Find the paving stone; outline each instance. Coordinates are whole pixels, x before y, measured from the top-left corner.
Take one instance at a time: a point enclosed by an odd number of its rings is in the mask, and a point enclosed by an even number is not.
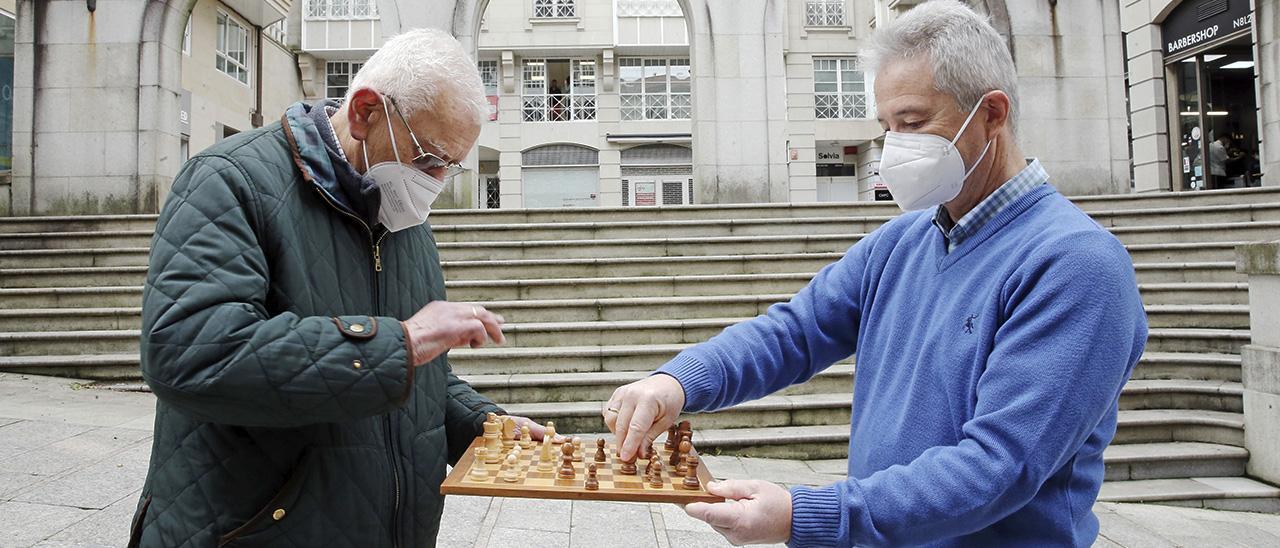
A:
[[[848,471],[848,463],[847,459],[831,459],[827,460],[821,460],[809,461],[806,463],[814,472],[819,474],[834,475],[843,477],[847,477]]]
[[[572,527],[576,535],[578,530],[593,531],[612,530],[645,531],[652,531],[654,526],[649,505],[642,503],[631,503],[592,501],[572,501]]]
[[[680,507],[673,505],[662,505],[661,512],[665,528],[669,531],[683,531],[699,533],[710,533],[715,534],[714,530],[704,522],[691,517]]]
[[[117,547],[127,544],[129,531],[141,491],[137,490],[127,495],[101,511],[96,512],[84,519],[64,529],[37,546],[45,548],[49,546],[68,545],[91,547]]]
[[[76,435],[91,430],[93,426],[40,421],[22,420],[0,427],[0,458],[8,458]]]
[[[19,472],[47,476],[54,475],[97,462],[144,439],[150,439],[150,433],[146,431],[112,428],[98,428],[44,446],[15,456],[0,460],[0,471]]]
[[[724,479],[739,479],[747,477],[739,457],[706,455],[707,456],[700,456],[700,461],[706,465],[709,471],[715,478]]]
[[[1173,548],[1173,544],[1158,537],[1154,532],[1138,523],[1117,513],[1108,511],[1106,512],[1096,513],[1100,524],[1100,535],[1110,541],[1128,548]]]
[[[482,527],[488,512],[493,503],[493,499],[486,497],[462,496],[453,495],[446,497],[437,542],[438,546],[470,546],[474,545],[482,531]]]
[[[503,502],[495,529],[519,529],[569,533],[572,513],[571,501],[563,500],[517,499],[508,499]]]
[[[516,548],[555,547],[568,546],[570,542],[570,536],[568,532],[556,532],[526,529],[516,529],[499,527],[494,529],[487,542],[483,546],[487,548]]]
[[[843,479],[843,476],[834,476],[815,473],[804,461],[790,460],[750,458],[745,457],[740,459],[746,478],[780,483],[814,485],[822,485]]]
[[[36,483],[48,480],[48,477],[25,473],[0,471],[0,501],[8,500],[11,496]]]
[[[151,448],[149,442],[143,441],[104,460],[19,492],[12,497],[16,501],[99,509],[105,508],[142,487],[144,481]]]
[[[68,423],[89,426],[103,426],[114,427],[154,413],[155,399],[152,394],[119,392],[82,388],[84,381],[52,377],[6,373],[0,373],[0,417]]]
[[[668,537],[670,544],[673,548],[722,548],[734,546],[722,536],[716,532],[704,533],[678,530],[676,531],[668,531]],[[771,548],[785,548],[785,545],[777,544],[779,545],[747,545],[750,546],[761,546]]]
[[[20,502],[2,502],[0,506],[0,537],[6,547],[22,548],[32,546],[95,513],[91,510],[61,506]]]

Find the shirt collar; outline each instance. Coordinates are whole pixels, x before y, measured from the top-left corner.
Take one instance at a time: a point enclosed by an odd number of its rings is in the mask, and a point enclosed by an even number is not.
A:
[[[991,194],[958,220],[953,221],[944,206],[938,206],[933,222],[947,241],[949,253],[1003,210],[1009,204],[1048,181],[1048,176],[1037,158],[1029,158],[1027,162],[1027,166],[1017,174],[1004,183]]]

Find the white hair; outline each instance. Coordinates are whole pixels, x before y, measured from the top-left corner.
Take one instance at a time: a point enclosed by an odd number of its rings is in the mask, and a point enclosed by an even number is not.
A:
[[[1007,44],[985,18],[977,14],[968,6],[956,0],[933,0],[917,6],[875,32],[861,55],[864,70],[873,74],[886,65],[894,61],[923,58],[931,64],[935,89],[954,99],[961,110],[966,111],[972,108],[983,95],[994,90],[1003,91],[1011,100],[1010,129],[1014,127],[1018,111],[1017,72]]]
[[[478,124],[488,119],[489,106],[476,64],[454,37],[439,29],[414,29],[388,39],[380,49],[374,53],[355,75],[347,94],[348,101],[356,89],[369,88],[392,97],[406,116],[422,111]]]

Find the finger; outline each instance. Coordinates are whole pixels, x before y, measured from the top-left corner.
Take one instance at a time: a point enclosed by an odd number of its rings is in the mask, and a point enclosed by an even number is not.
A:
[[[470,346],[473,348],[479,348],[485,345],[488,340],[487,333],[482,322],[475,320],[471,320],[469,328]]]
[[[710,481],[706,486],[707,491],[714,495],[725,497],[726,499],[735,500],[751,498],[760,491],[759,486],[755,485],[756,480],[725,480],[723,481]]]
[[[635,405],[633,413],[624,421],[620,416],[619,425],[623,425],[628,435],[622,447],[622,455],[633,454],[641,447],[641,443],[649,443],[652,439],[649,434],[653,427],[656,413],[656,403],[651,399],[646,398]]]
[[[743,513],[743,506],[734,500],[722,503],[697,503],[689,504],[686,508],[686,513],[693,518],[703,521],[716,528],[734,529],[738,524]]]
[[[613,393],[609,400],[604,405],[602,411],[602,417],[610,432],[617,433],[617,423],[619,408],[618,399],[619,401],[619,393],[623,388],[618,388]]]
[[[482,326],[491,340],[498,344],[505,344],[505,337],[502,331],[502,324],[498,323],[493,314],[483,313],[479,319]]]
[[[734,530],[725,528],[712,526],[712,529],[723,536],[732,546],[742,546],[748,543],[742,541],[740,537],[735,534]]]
[[[619,455],[624,462],[630,462],[635,456],[636,452],[634,446],[629,453],[626,448],[629,441],[629,432],[627,426],[634,411],[635,407],[635,398],[624,396],[620,403],[619,410],[615,417],[615,427],[614,432],[617,439],[617,444]]]

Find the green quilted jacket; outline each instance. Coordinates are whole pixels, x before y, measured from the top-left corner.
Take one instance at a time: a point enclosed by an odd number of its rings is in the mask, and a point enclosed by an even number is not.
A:
[[[452,374],[446,355],[415,369],[410,364],[401,323],[429,302],[447,298],[433,234],[427,225],[394,233],[367,224],[337,197],[337,184],[317,128],[301,104],[291,107],[281,122],[227,139],[188,161],[175,181],[156,228],[144,294],[141,351],[143,376],[158,398],[151,464],[133,522],[131,546],[434,547],[443,501],[439,488],[447,469],[481,431],[485,412],[503,412]]]

